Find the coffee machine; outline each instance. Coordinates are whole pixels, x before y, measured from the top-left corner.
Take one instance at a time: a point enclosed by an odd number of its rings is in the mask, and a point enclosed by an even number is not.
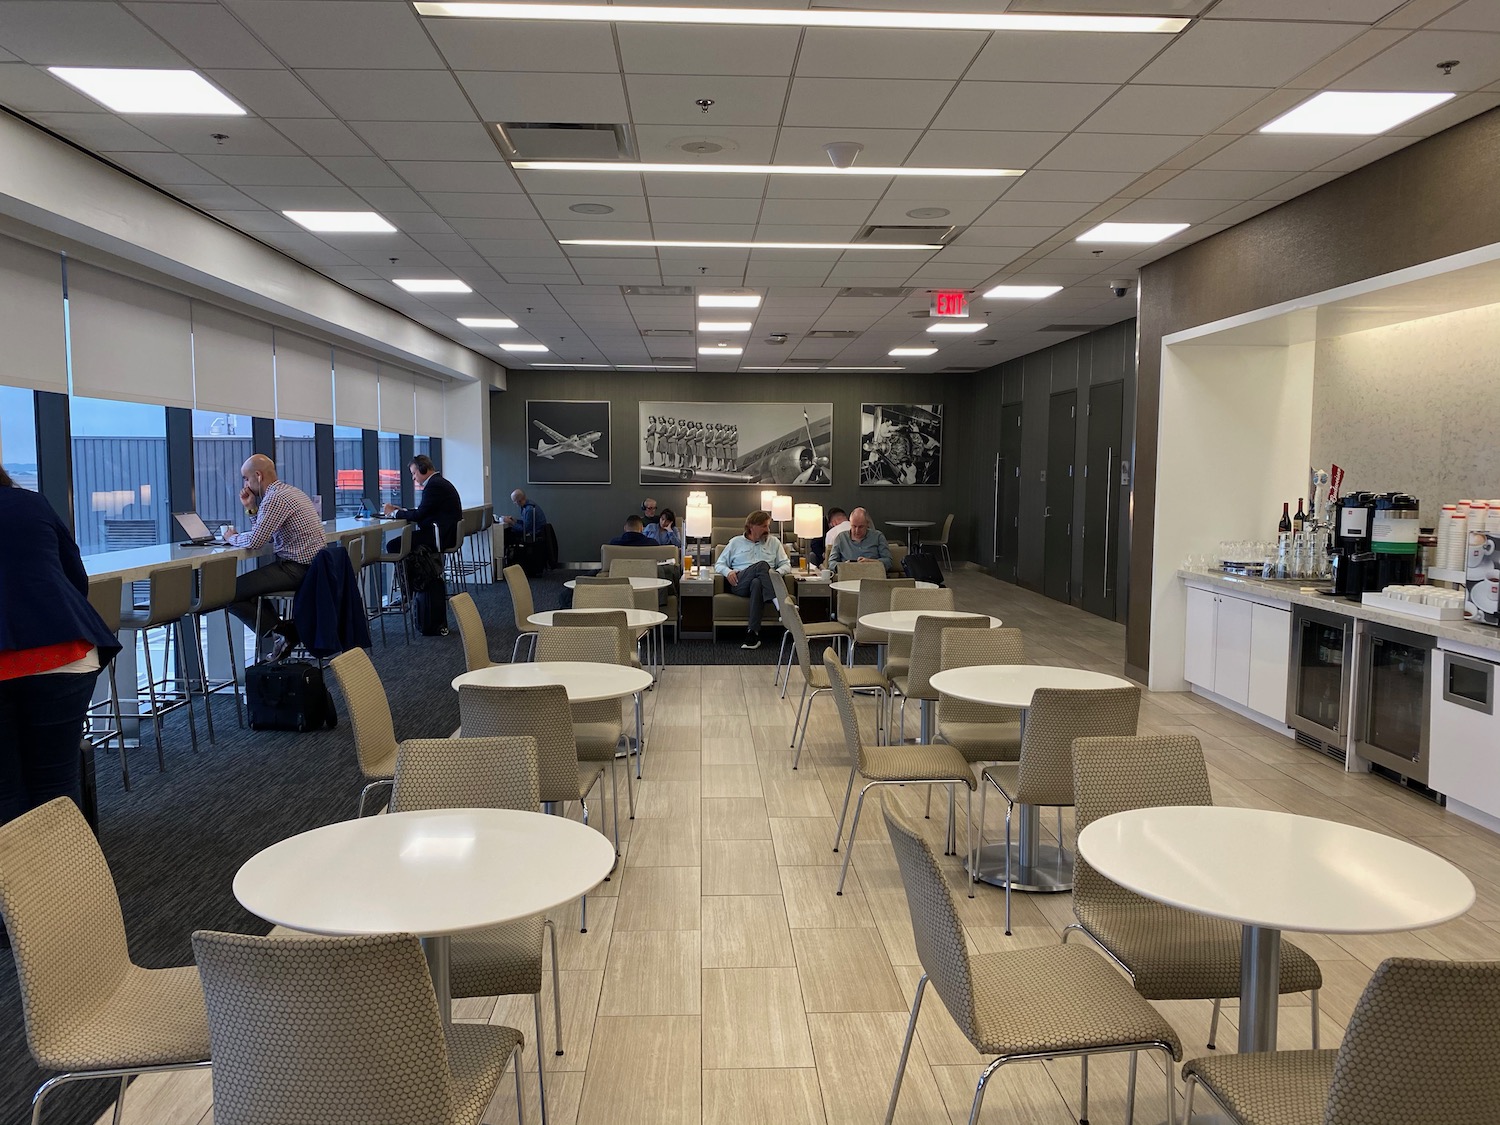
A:
[[[1375,495],[1367,492],[1354,492],[1340,498],[1337,510],[1335,544],[1332,561],[1334,593],[1358,602],[1366,590],[1378,589],[1375,560],[1372,548],[1372,540],[1375,506]]]

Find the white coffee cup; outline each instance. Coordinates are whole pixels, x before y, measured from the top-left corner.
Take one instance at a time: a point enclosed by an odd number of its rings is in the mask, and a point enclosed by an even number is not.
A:
[[[220,539],[227,539],[236,533],[233,525],[225,525],[220,526],[218,534]]]

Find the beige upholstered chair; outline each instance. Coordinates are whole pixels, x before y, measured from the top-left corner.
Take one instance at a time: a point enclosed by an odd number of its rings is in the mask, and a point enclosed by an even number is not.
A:
[[[534,811],[539,804],[538,759],[533,738],[510,738],[413,740],[404,744],[398,756],[390,811],[478,808]],[[453,998],[532,995],[537,1049],[539,1095],[542,1121],[547,1121],[543,1023],[541,1005],[544,930],[550,936],[556,1056],[564,1055],[559,970],[555,926],[549,918],[534,916],[507,924],[453,935],[450,940],[450,993]]]
[[[909,552],[906,545],[899,543],[888,543],[892,561],[888,572],[891,577],[898,577],[904,575],[904,561]]]
[[[903,586],[892,590],[889,607],[892,611],[903,610],[936,610],[951,611],[955,609],[953,590],[947,588],[921,589]],[[904,674],[909,670],[912,645],[912,636],[903,634],[888,635],[883,668],[888,678]]]
[[[793,607],[784,604],[780,611],[783,625],[792,636],[798,665],[803,674],[804,684],[790,743],[796,750],[793,765],[794,770],[798,768],[802,747],[810,720],[811,706],[819,694],[832,690],[824,665],[812,662],[809,642],[801,621]],[[874,666],[859,666],[848,670],[847,684],[852,692],[876,696],[876,741],[883,741],[884,724],[887,711],[887,686],[883,674]]]
[[[514,624],[518,634],[513,650],[512,662],[516,662],[521,643],[529,637],[531,649],[534,656],[537,635],[540,627],[529,622],[528,618],[535,612],[531,588],[524,570],[518,564],[503,568],[503,576],[512,600]]]
[[[872,613],[890,611],[892,592],[897,589],[914,589],[915,581],[907,578],[861,577],[857,613],[860,618]],[[854,626],[854,643],[886,646],[889,640],[889,634],[882,630],[872,628],[857,621]],[[875,569],[881,568],[876,561]],[[841,596],[840,612],[843,609]]]
[[[965,785],[966,805],[966,834],[972,842],[972,794],[976,786],[972,770],[954,749],[945,745],[900,746],[868,745],[864,739],[848,680],[849,670],[843,667],[831,652],[826,652],[823,662],[837,707],[850,764],[850,773],[836,831],[833,850],[838,851],[852,789],[857,775],[865,779],[850,828],[836,894],[841,896],[850,863],[864,800],[871,788],[881,785],[920,783],[948,785],[950,797],[959,783]],[[947,855],[956,853],[956,823],[954,817],[954,802],[950,799],[950,813],[947,830]]]
[[[1195,1084],[1203,1085],[1239,1125],[1367,1125],[1396,1121],[1404,1125],[1449,1125],[1495,1121],[1500,1100],[1500,962],[1462,962],[1393,958],[1381,962],[1357,1003],[1339,1049],[1228,1054],[1190,1060],[1183,1068],[1187,1093],[1185,1122],[1190,1114]]]
[[[666,621],[652,630],[656,643],[659,662],[664,651],[664,630],[669,626],[675,629],[678,618],[678,597],[671,587],[667,587],[633,590],[635,608],[662,612],[668,617]],[[670,579],[669,575],[653,559],[619,558],[609,564],[608,576],[612,578],[627,578]]]
[[[537,660],[607,663],[611,651],[618,653],[614,662],[628,665],[634,650],[621,644],[619,627],[600,623],[600,618],[615,615],[608,613],[560,614],[563,620],[556,626],[543,632],[538,644]],[[618,799],[617,753],[623,732],[620,701],[616,699],[570,704],[578,757],[581,762],[605,762],[609,766],[613,801]],[[625,769],[630,815],[634,818],[633,783],[628,761]],[[635,700],[638,742],[641,731],[640,715],[641,703],[638,695]]]
[[[78,807],[68,798],[58,798],[0,826],[0,913],[12,942],[28,1048],[39,1067],[65,1072],[44,1081],[33,1098],[32,1125],[39,1122],[46,1097],[60,1085],[92,1078],[119,1078],[120,1088],[114,1117],[117,1125],[129,1075],[207,1066],[210,1052],[202,991],[193,966],[147,970],[131,962],[119,899],[107,862]]]
[[[922,710],[921,741],[931,741],[933,723],[930,712],[938,700],[938,694],[931,684],[931,677],[942,670],[941,653],[942,638],[953,630],[987,631],[992,623],[986,614],[961,617],[918,617],[913,631],[910,663],[906,671],[892,675],[887,672],[893,695],[899,693],[901,697],[901,711],[897,742],[905,739],[905,708],[908,700],[917,700]]]
[[[189,688],[202,696],[210,742],[216,741],[211,708],[211,696],[228,690],[234,701],[238,727],[245,726],[236,661],[229,659],[229,678],[218,680],[210,679],[202,638],[205,615],[224,610],[236,600],[236,588],[240,559],[232,555],[221,555],[205,559],[197,570],[197,588],[189,610],[188,630],[192,635],[199,673],[196,684],[190,682]],[[228,652],[233,652],[237,638],[242,636],[242,626],[227,613],[223,614]]]
[[[1021,747],[1019,713],[1012,709],[971,702],[938,692],[938,738],[954,747],[971,763],[1018,760]],[[983,630],[959,630],[944,633],[941,644],[941,666],[943,670],[975,666],[1024,664],[1024,649],[1021,630],[1008,628],[994,628]]]
[[[947,565],[947,569],[951,571],[953,567],[950,549],[950,534],[955,517],[955,513],[949,513],[944,520],[941,535],[934,537],[927,537],[922,540],[921,546],[925,549],[940,552],[943,560]]]
[[[394,772],[398,749],[388,698],[374,666],[364,649],[355,648],[340,654],[327,665],[345,698],[346,708],[352,729],[359,766],[367,782],[360,793],[357,816],[366,816],[366,799],[373,790],[388,787]]]
[[[1006,851],[1007,871],[1005,933],[1011,934],[1010,848],[1012,815],[1017,804],[1057,808],[1059,850],[1064,846],[1061,809],[1074,805],[1072,746],[1074,738],[1135,735],[1140,701],[1140,688],[1133,686],[1099,690],[1039,688],[1034,692],[1026,720],[1019,758],[1015,763],[1000,763],[984,767],[981,780],[982,790],[993,787],[1006,802]],[[981,792],[979,821],[980,844],[982,848],[986,791]]]
[[[522,1034],[513,1028],[468,1023],[442,1024],[428,968],[416,936],[403,934],[345,937],[275,935],[263,937],[198,930],[192,940],[202,982],[213,1046],[213,1114],[216,1125],[369,1125],[373,1122],[418,1121],[432,1125],[478,1125],[510,1060],[514,1063],[520,1120]]]
[[[459,690],[461,729],[464,737],[498,737],[529,736],[535,740],[538,754],[540,800],[547,811],[561,813],[566,802],[578,801],[583,809],[583,823],[588,824],[591,817],[586,798],[602,780],[604,771],[601,762],[580,762],[565,688],[557,684],[528,687],[497,687],[462,685]],[[586,894],[582,899],[581,932],[587,932]],[[618,827],[616,823],[616,850],[618,855]]]
[[[803,630],[810,642],[820,640],[828,642],[830,648],[836,649],[841,644],[852,644],[852,629],[840,621],[824,621],[820,622],[803,622]],[[783,699],[790,679],[791,661],[793,653],[792,637],[789,631],[784,630],[773,685],[780,684]],[[800,619],[801,613],[799,603],[790,591],[785,576],[773,571],[770,575],[772,586],[777,592],[778,611],[783,601],[789,602]],[[781,678],[784,664],[786,673],[785,682]]]
[[[1166,1055],[1167,1122],[1176,1122],[1172,1059],[1181,1058],[1180,1042],[1170,1023],[1131,988],[1105,959],[1079,947],[1061,945],[970,955],[950,890],[931,850],[913,824],[882,799],[885,820],[904,882],[922,974],[918,982],[885,1120],[887,1125],[893,1120],[925,988],[930,981],[962,1033],[981,1054],[999,1056],[985,1066],[977,1083],[968,1121],[978,1122],[988,1082],[999,1067],[1013,1061],[1079,1056],[1083,1058],[1079,1119],[1088,1120],[1088,1055],[1131,1051],[1126,1121],[1133,1119],[1137,1051],[1158,1049]]]
[[[575,610],[557,610],[552,619],[555,627],[603,627],[615,630],[617,635],[614,645],[595,655],[594,659],[609,663],[617,663],[639,668],[642,664],[638,646],[641,631],[628,625],[627,606],[598,607],[587,605],[578,607],[575,600]],[[630,594],[629,588],[617,589],[603,591],[616,596],[610,600],[618,600],[618,593]]]
[[[125,644],[133,646],[139,634],[144,663],[146,686],[159,763],[162,759],[161,716],[178,707],[186,707],[192,748],[197,752],[196,727],[186,671],[187,664],[181,655],[186,647],[186,618],[191,613],[193,570],[189,563],[176,563],[153,570],[148,576],[149,602],[147,608],[122,611],[120,615],[120,631]],[[150,630],[165,629],[160,676],[153,668]],[[147,716],[137,697],[136,714],[139,719]],[[174,633],[177,647],[174,655]]]
[[[1089,937],[1130,976],[1138,992],[1150,1000],[1212,999],[1214,1003],[1208,1045],[1214,1046],[1222,998],[1240,995],[1241,926],[1149,900],[1106,879],[1081,856],[1075,858],[1073,904],[1078,923],[1065,929],[1063,939],[1075,928]],[[1194,736],[1079,737],[1071,749],[1076,830],[1116,812],[1149,807],[1212,805],[1212,795],[1200,744]],[[1317,961],[1285,937],[1281,942],[1280,993],[1311,992],[1312,1046],[1319,1046],[1319,990],[1323,979]]]
[[[465,592],[454,596],[450,602],[460,635],[464,652],[466,671],[474,671],[492,666],[485,627],[477,606],[469,593]]]
[[[749,619],[749,599],[729,592],[727,581],[723,575],[712,571],[713,583],[712,614],[715,633],[720,626],[747,626]],[[711,558],[715,564],[728,542],[715,537]],[[737,529],[734,534],[741,533]]]
[[[837,564],[832,578],[837,582],[871,579],[883,579],[888,576],[878,560],[861,560]],[[855,593],[837,593],[835,619],[844,624],[853,632],[857,623],[860,607],[859,595]],[[848,663],[852,664],[852,642],[851,653]]]
[[[105,670],[109,699],[90,705],[87,714],[88,722],[87,737],[95,747],[117,739],[124,790],[129,791],[131,787],[128,759],[118,687],[115,662],[111,661]],[[88,585],[87,600],[99,614],[107,629],[113,633],[118,631],[122,610],[123,581],[119,576],[109,577],[91,577]],[[97,727],[100,717],[96,713],[104,710],[105,728],[101,733]],[[164,769],[164,760],[158,747],[159,770]]]

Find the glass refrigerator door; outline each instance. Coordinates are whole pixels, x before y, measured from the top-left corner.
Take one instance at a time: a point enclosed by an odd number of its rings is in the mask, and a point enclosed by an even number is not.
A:
[[[1369,744],[1415,762],[1420,754],[1426,688],[1432,651],[1376,636],[1371,642],[1371,676],[1365,738]]]
[[[1304,619],[1300,624],[1301,631],[1298,638],[1296,714],[1329,730],[1338,730],[1341,722],[1344,660],[1346,655],[1346,633],[1344,628]]]

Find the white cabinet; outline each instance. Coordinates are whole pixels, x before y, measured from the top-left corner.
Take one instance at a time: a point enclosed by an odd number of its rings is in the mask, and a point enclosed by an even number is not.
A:
[[[1500,702],[1495,698],[1500,684],[1500,667],[1493,662],[1441,649],[1433,654],[1428,785],[1455,801],[1494,817],[1500,817]]]
[[[1211,590],[1191,587],[1186,590],[1187,600],[1184,675],[1189,682],[1277,721],[1284,722],[1289,657],[1290,610]]]

